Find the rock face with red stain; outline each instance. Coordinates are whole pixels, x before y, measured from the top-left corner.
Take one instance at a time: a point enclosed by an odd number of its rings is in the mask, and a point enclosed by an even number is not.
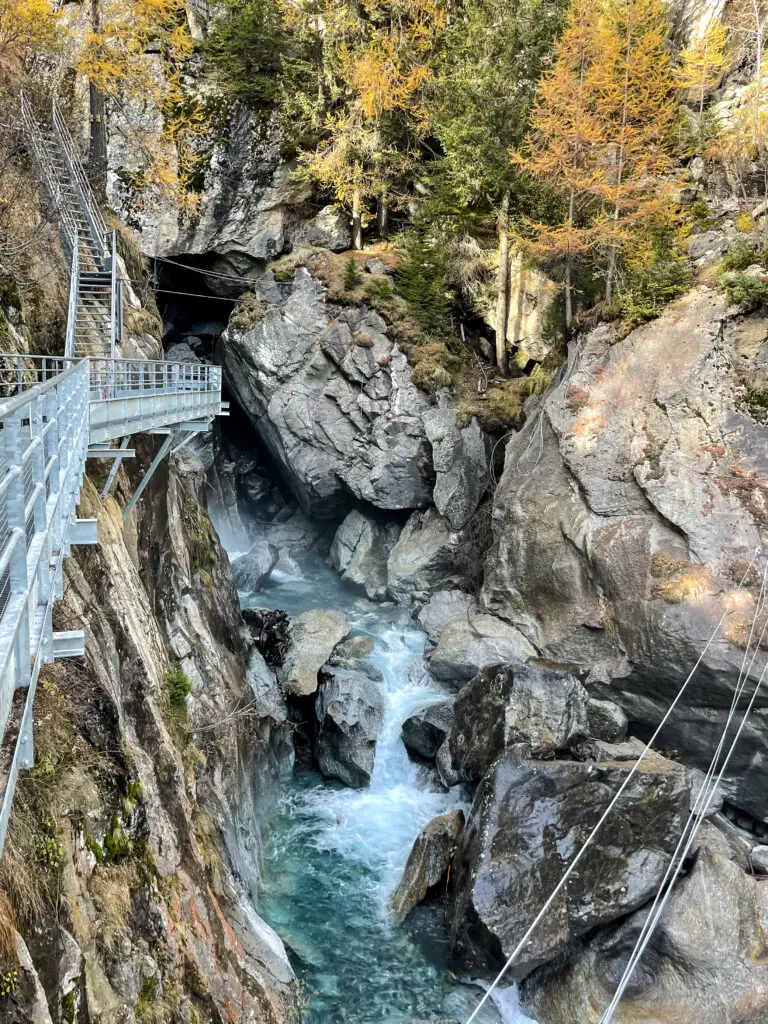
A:
[[[764,558],[736,590],[756,550],[768,537],[768,431],[760,396],[765,393],[768,334],[765,318],[740,314],[717,292],[699,286],[656,319],[621,338],[612,326],[601,326],[575,343],[559,383],[530,409],[525,428],[510,439],[494,505],[494,544],[487,557],[482,607],[517,627],[544,657],[570,663],[582,670],[593,693],[619,703],[631,721],[650,729],[659,722],[725,611],[726,617],[718,639],[707,650],[686,699],[661,738],[662,747],[677,750],[684,761],[700,767],[707,764],[727,715],[754,612]],[[768,757],[768,733],[756,722],[749,722],[730,766],[725,787],[727,800],[758,818],[768,818],[768,793],[763,780]],[[753,673],[759,675],[765,655],[755,659]]]

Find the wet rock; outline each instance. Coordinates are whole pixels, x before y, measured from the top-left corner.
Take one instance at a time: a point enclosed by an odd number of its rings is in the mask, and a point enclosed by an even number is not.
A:
[[[628,721],[627,717],[620,707],[612,701],[605,700],[589,699],[587,706],[588,729],[590,737],[610,743],[618,743],[625,739],[628,726]]]
[[[341,668],[328,668],[324,671],[315,705],[318,726],[314,742],[314,754],[317,765],[324,776],[338,779],[352,788],[363,788],[369,784],[374,765],[376,742],[383,722],[384,701],[378,686],[363,673]]]
[[[408,520],[390,554],[387,565],[388,594],[397,601],[404,603],[416,598],[426,601],[433,590],[455,587],[461,583],[461,575],[456,568],[456,556],[461,540],[460,535],[452,531],[447,521],[434,509],[429,509],[425,512],[416,512]]]
[[[453,409],[432,408],[424,413],[423,418],[426,434],[432,446],[432,458],[436,476],[433,498],[433,503],[440,514],[445,516],[453,530],[459,530],[467,525],[475,512],[488,483],[488,464],[485,435],[474,417],[462,429],[456,426],[457,412]]]
[[[337,643],[347,636],[350,630],[350,625],[344,614],[316,609],[297,615],[290,623],[290,645],[282,665],[277,668],[277,676],[282,692],[289,697],[304,697],[316,692],[318,685],[318,673],[328,660]]]
[[[764,922],[768,913],[768,887],[748,875],[722,851],[703,845],[692,863],[690,873],[678,880],[660,922],[641,961],[636,968],[620,1013],[622,1024],[672,1020],[694,1024],[719,1024],[730,1019],[745,1024],[762,1024],[768,1017],[768,965],[761,953],[765,946]],[[566,961],[539,970],[521,987],[525,1011],[548,1024],[591,1024],[610,1001],[648,911],[642,909],[617,926],[602,928],[578,946]]]
[[[464,825],[464,813],[460,810],[454,810],[431,820],[421,831],[415,841],[407,861],[402,878],[392,898],[392,908],[396,921],[401,922],[418,903],[422,902],[430,889],[444,879],[450,865]]]
[[[368,635],[358,635],[349,637],[337,644],[328,663],[341,667],[349,667],[347,662],[367,657],[373,650],[373,639]]]
[[[265,541],[256,541],[247,553],[233,562],[232,568],[235,584],[240,592],[251,593],[257,592],[269,578],[277,564],[280,556],[279,550],[276,546]]]
[[[689,775],[691,783],[691,811],[697,801],[706,778],[706,774],[698,769],[689,769]],[[719,787],[715,787],[703,812],[703,817],[707,818],[716,814],[722,810],[724,801],[722,792]],[[710,778],[710,786],[712,781]]]
[[[454,863],[455,897],[453,924],[454,946],[462,964],[492,972],[507,958],[630,771],[629,766],[555,761],[537,762],[522,759],[517,750],[509,750],[500,757],[479,785]],[[517,979],[563,953],[572,941],[598,925],[608,923],[640,907],[657,889],[688,814],[690,788],[684,768],[657,756],[640,767],[584,857],[581,868],[552,908],[546,929],[538,929],[513,969]]]
[[[768,428],[744,407],[740,381],[757,378],[760,344],[746,343],[742,330],[744,319],[718,291],[698,286],[655,320],[622,337],[606,324],[584,336],[577,346],[571,371],[546,394],[523,426],[507,443],[504,472],[494,495],[494,544],[486,559],[482,606],[515,625],[547,658],[573,661],[589,670],[590,694],[616,701],[632,721],[649,733],[659,723],[725,611],[724,640],[707,648],[680,713],[672,716],[659,739],[660,747],[676,751],[685,764],[705,770],[724,727],[743,659],[743,641],[758,599],[754,576],[735,594],[755,550],[763,547],[768,476]],[[768,818],[768,732],[753,718],[745,727],[723,782],[728,801],[758,819]],[[750,671],[754,680],[762,668],[762,654]]]
[[[459,687],[471,679],[486,667],[503,663],[521,663],[537,655],[535,649],[516,628],[493,616],[480,614],[469,620],[463,619],[448,623],[441,633],[437,645],[427,656],[430,674],[437,680]]]
[[[435,760],[439,749],[445,741],[450,731],[453,719],[453,701],[449,700],[419,708],[403,723],[401,737],[408,752],[427,760]]]
[[[437,772],[440,780],[447,790],[456,785],[460,782],[459,776],[454,769],[451,756],[449,740],[447,738],[442,744],[438,750],[435,761]]]
[[[335,534],[330,553],[333,566],[341,575],[342,579],[362,587],[371,601],[386,597],[387,577],[387,562],[389,555],[397,540],[400,530],[398,524],[377,522],[354,509],[344,519]]]
[[[378,314],[364,306],[341,307],[327,302],[325,286],[300,267],[278,303],[265,303],[251,324],[243,309],[236,309],[216,349],[229,387],[305,514],[327,520],[347,512],[355,499],[389,511],[425,507],[431,500],[434,476],[430,449],[421,417],[429,406],[428,398],[414,386],[406,358],[387,332],[387,324]],[[364,333],[371,344],[357,344]]]
[[[503,666],[488,667],[459,692],[454,705],[454,719],[449,738],[453,768],[463,781],[478,782],[504,748],[524,743],[535,757],[545,757],[561,751],[586,738],[588,727],[587,712],[588,694],[578,681],[566,672],[531,666]]]
[[[462,619],[471,619],[476,615],[478,610],[476,601],[471,595],[459,590],[442,590],[432,595],[418,614],[418,621],[433,644],[438,641],[442,631],[449,622]]]
[[[328,249],[334,252],[343,252],[351,248],[351,229],[348,215],[339,206],[329,205],[320,210],[315,217],[302,223],[293,233],[293,247],[294,251],[300,244],[307,244]]]

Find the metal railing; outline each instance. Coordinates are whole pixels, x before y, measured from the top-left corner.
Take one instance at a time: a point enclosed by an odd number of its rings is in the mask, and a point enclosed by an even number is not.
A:
[[[67,356],[61,357],[0,353],[0,399],[19,394],[41,383],[47,382],[72,366],[87,363],[91,402],[140,396],[164,395],[188,392],[221,393],[222,371],[220,367],[200,363],[157,360],[90,358],[79,360]]]
[[[65,355],[71,358],[75,353],[75,341],[80,278],[79,261],[79,242],[73,247],[70,277],[70,285],[65,345]]]
[[[80,207],[89,224],[91,239],[102,260],[106,260],[109,252],[108,240],[109,233],[99,206],[76,151],[75,145],[67,125],[55,98],[52,103],[53,113],[53,130],[73,184],[77,186]]]
[[[66,195],[61,179],[54,166],[51,158],[50,147],[36,118],[30,103],[22,90],[20,100],[22,120],[26,136],[29,142],[52,206],[52,213],[58,221],[60,232],[70,253],[77,244],[79,236],[78,225],[72,209],[71,199]]]
[[[51,362],[38,360],[38,374],[45,379],[36,386],[0,403],[0,739],[4,739],[16,691],[25,688],[27,693],[10,771],[7,777],[0,812],[0,850],[3,842],[18,771],[32,764],[32,709],[35,688],[42,663],[53,659],[52,607],[60,593],[62,561],[67,552],[85,466],[89,436],[89,374],[87,362],[74,363],[53,376]]]

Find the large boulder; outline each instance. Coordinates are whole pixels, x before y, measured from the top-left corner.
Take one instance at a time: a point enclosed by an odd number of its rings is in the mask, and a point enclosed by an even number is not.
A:
[[[418,613],[418,621],[432,643],[437,643],[442,632],[449,622],[460,619],[471,619],[477,614],[478,610],[476,599],[468,593],[458,590],[440,590],[432,595]]]
[[[458,688],[471,679],[486,667],[503,663],[520,663],[536,656],[537,652],[519,630],[499,618],[485,614],[479,614],[470,619],[460,619],[449,623],[442,631],[437,645],[427,656],[429,671],[434,678]]]
[[[301,244],[307,244],[328,249],[334,252],[343,252],[351,248],[352,240],[350,218],[341,207],[331,205],[323,208],[310,220],[305,221],[293,232],[292,241],[294,250]]]
[[[617,1018],[623,1024],[646,1024],[658,1021],[678,1021],[682,1024],[722,1024],[727,1020],[743,1024],[763,1024],[768,1018],[768,963],[765,958],[765,921],[768,917],[768,886],[746,874],[728,855],[727,845],[707,838],[692,861],[689,873],[678,881],[648,947],[635,970]],[[617,925],[600,929],[574,948],[564,962],[540,969],[523,985],[522,996],[526,1012],[548,1024],[592,1024],[609,1004],[648,911],[642,909]]]
[[[277,564],[280,556],[279,549],[274,545],[262,539],[253,544],[246,554],[234,561],[232,565],[233,577],[238,590],[247,593],[253,593],[261,589],[270,576]]]
[[[316,763],[324,776],[337,779],[351,787],[362,788],[369,784],[374,765],[376,742],[383,723],[384,701],[377,684],[363,672],[348,669],[327,667],[323,674],[315,704],[317,728],[313,746]]]
[[[676,750],[686,763],[705,770],[723,729],[738,678],[759,588],[760,572],[745,573],[756,550],[766,550],[768,518],[768,429],[760,403],[765,387],[762,364],[768,349],[764,317],[730,307],[722,293],[699,286],[669,308],[662,316],[624,336],[605,324],[579,340],[563,377],[530,411],[525,427],[507,443],[504,471],[494,496],[494,544],[487,556],[483,606],[516,626],[550,660],[574,662],[585,669],[592,694],[618,702],[631,721],[650,733],[658,724],[694,665],[703,656],[689,691],[659,737],[660,747]],[[759,819],[768,819],[768,731],[751,715],[727,770],[724,786],[728,801]],[[760,651],[749,673],[755,680],[762,671],[766,653]],[[725,613],[719,639],[704,647]]]
[[[404,744],[409,753],[421,758],[434,761],[440,748],[446,740],[451,728],[453,717],[453,701],[447,700],[425,706],[418,709],[403,723],[401,735]]]
[[[387,578],[387,560],[399,534],[399,526],[394,523],[380,523],[366,516],[358,510],[352,510],[345,518],[337,530],[330,551],[332,564],[344,580],[361,587],[372,600],[381,599],[386,596]]]
[[[282,693],[289,697],[306,697],[316,692],[318,685],[318,674],[336,646],[350,631],[350,623],[342,613],[315,609],[296,616],[291,622],[289,633],[290,644],[283,663],[277,670],[277,677]]]
[[[506,748],[524,742],[534,757],[550,756],[586,739],[588,734],[588,694],[578,680],[566,672],[542,667],[498,665],[481,672],[459,692],[454,705],[454,717],[449,739],[452,763],[459,777],[468,782],[478,782],[496,758]]]
[[[462,580],[461,572],[457,567],[457,557],[461,542],[461,536],[450,529],[450,524],[433,507],[424,512],[416,512],[409,518],[388,558],[387,569],[389,595],[399,602],[405,603],[413,599],[427,600],[433,590],[456,587]]]
[[[472,418],[468,424],[461,428],[457,427],[457,414],[455,409],[432,408],[424,413],[423,418],[426,434],[432,446],[432,455],[436,478],[433,496],[433,502],[439,513],[445,516],[453,530],[460,530],[467,525],[475,512],[489,482],[486,438],[476,419]]]
[[[247,304],[236,309],[216,349],[228,386],[306,514],[329,520],[348,510],[354,499],[388,510],[408,510],[426,506],[431,500],[434,477],[430,447],[421,418],[429,405],[427,397],[414,386],[406,358],[388,334],[386,322],[367,306],[339,306],[327,302],[325,285],[300,266],[291,285],[272,300]]]
[[[418,903],[422,902],[429,890],[445,878],[453,858],[465,821],[463,810],[457,809],[432,819],[422,830],[417,837],[408,858],[400,883],[392,898],[392,908],[396,921],[401,922]]]
[[[492,973],[508,958],[632,768],[628,765],[523,760],[517,750],[508,750],[494,764],[478,788],[454,863],[455,898],[452,929],[455,951],[462,964]],[[533,935],[510,973],[518,979],[563,953],[575,939],[599,925],[613,921],[642,906],[656,891],[688,815],[690,793],[686,771],[674,763],[658,757],[643,762],[614,809],[589,847],[579,867],[553,905],[544,924]]]

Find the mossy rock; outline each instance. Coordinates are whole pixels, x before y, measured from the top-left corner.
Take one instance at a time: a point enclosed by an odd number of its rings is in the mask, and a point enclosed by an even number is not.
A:
[[[239,331],[246,332],[254,327],[263,320],[267,312],[267,306],[253,294],[249,293],[240,299],[230,318],[229,325]]]
[[[414,366],[412,372],[412,382],[419,388],[432,396],[442,388],[452,387],[453,379],[451,373],[439,363],[431,359],[424,359]]]

